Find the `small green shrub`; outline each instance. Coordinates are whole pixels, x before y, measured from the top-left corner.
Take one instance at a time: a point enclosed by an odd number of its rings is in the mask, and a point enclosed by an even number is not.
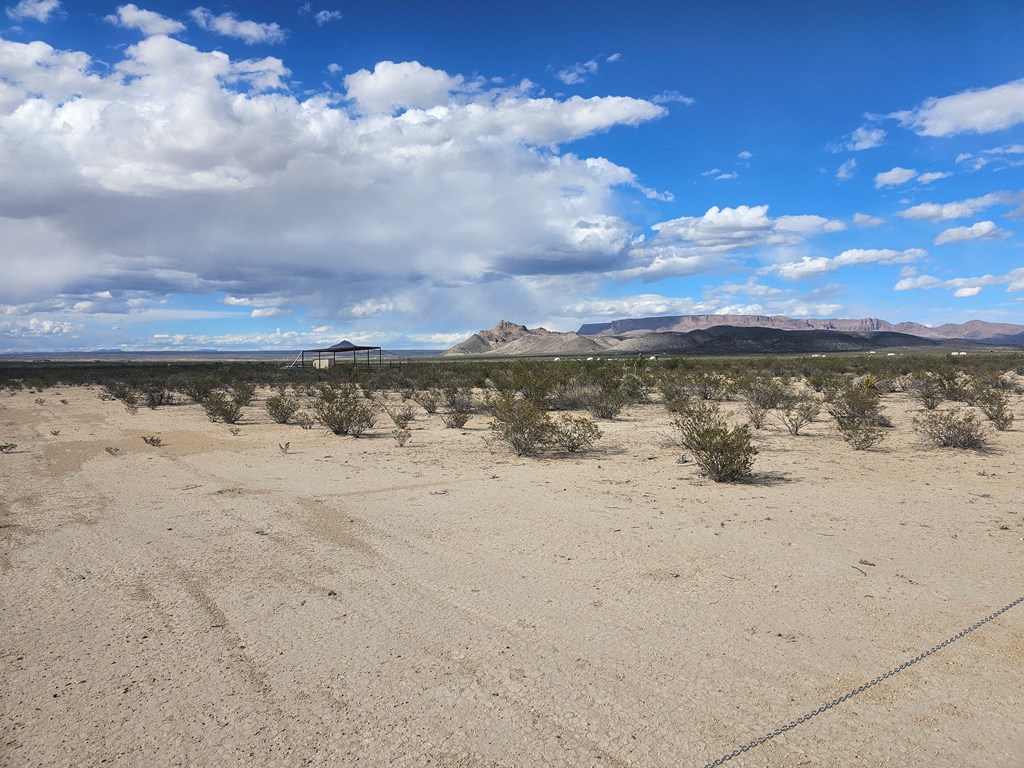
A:
[[[596,418],[612,420],[618,417],[630,400],[620,388],[606,385],[599,385],[591,388],[584,397],[584,407]]]
[[[914,420],[915,429],[931,442],[942,447],[969,449],[981,449],[987,446],[987,438],[980,422],[974,413],[955,408],[945,412],[930,412]]]
[[[880,394],[875,387],[873,377],[867,376],[859,380],[843,380],[826,389],[826,410],[835,419],[837,428],[844,440],[856,450],[865,450],[878,444],[884,439],[883,425],[889,423],[881,413]]]
[[[359,437],[376,424],[376,411],[374,403],[360,396],[359,390],[352,385],[336,390],[330,387],[323,387],[318,398],[314,404],[314,410],[320,422],[335,434]]]
[[[594,421],[581,416],[576,416],[569,414],[563,414],[554,424],[552,430],[552,441],[568,452],[574,453],[591,446],[604,435]]]
[[[788,394],[779,405],[780,417],[790,434],[795,436],[799,435],[800,429],[804,426],[814,421],[820,412],[821,408],[819,401],[814,397],[805,392]]]
[[[755,378],[745,383],[739,390],[744,400],[744,406],[751,424],[756,429],[763,428],[769,411],[779,407],[786,396],[786,389],[784,385],[772,378]]]
[[[148,445],[154,447],[158,447],[162,445],[162,440],[159,436],[153,435],[146,436],[142,436],[142,440]]]
[[[979,389],[975,395],[975,403],[998,431],[1005,431],[1011,428],[1014,418],[1009,391],[993,386],[986,386]]]
[[[488,409],[495,418],[489,425],[496,437],[507,444],[520,456],[534,456],[551,443],[553,426],[550,416],[532,400],[518,397],[513,393],[505,392],[488,401]]]
[[[233,400],[240,406],[246,406],[250,405],[255,397],[256,388],[256,384],[250,381],[242,380],[237,380],[228,387]]]
[[[312,429],[315,423],[315,421],[309,413],[305,411],[301,411],[296,414],[292,420],[294,423],[304,429]]]
[[[411,432],[407,429],[400,428],[396,428],[391,434],[399,446],[402,447],[407,443],[411,436]]]
[[[931,373],[923,372],[911,377],[906,384],[906,388],[909,395],[927,410],[934,410],[942,402],[944,388],[941,381]]]
[[[414,416],[413,407],[409,405],[393,406],[384,405],[384,410],[392,420],[398,429],[406,429],[409,423],[413,420]]]
[[[300,407],[299,401],[295,398],[282,395],[274,395],[266,399],[265,406],[267,413],[276,423],[283,424],[287,424],[298,411]]]
[[[460,429],[465,426],[472,414],[472,411],[456,409],[445,412],[441,416],[443,422],[446,428]]]
[[[720,415],[716,406],[710,409],[705,405],[706,401],[699,401],[682,410],[672,423],[680,431],[680,442],[692,455],[702,473],[716,482],[738,482],[750,477],[757,450],[752,444],[750,428],[746,424],[730,427]]]
[[[429,414],[435,414],[441,403],[441,396],[439,392],[433,389],[429,389],[415,393],[412,398]]]
[[[202,406],[207,416],[211,422],[223,421],[228,424],[235,424],[241,417],[242,410],[240,405],[221,391],[213,390],[202,402]]]

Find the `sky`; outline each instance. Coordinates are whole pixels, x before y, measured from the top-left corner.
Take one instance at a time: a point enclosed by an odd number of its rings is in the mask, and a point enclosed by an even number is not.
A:
[[[92,350],[301,349],[347,340],[398,349],[444,349],[503,319],[560,331],[619,318],[687,314],[779,314],[794,317],[870,317],[935,325],[972,319],[1024,324],[1024,3],[979,0],[723,2],[420,2],[148,0],[126,4],[88,0],[10,0],[0,7],[0,352]]]

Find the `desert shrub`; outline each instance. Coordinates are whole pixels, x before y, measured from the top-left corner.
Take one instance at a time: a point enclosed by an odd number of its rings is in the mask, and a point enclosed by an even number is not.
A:
[[[474,409],[474,404],[472,392],[469,388],[458,386],[447,386],[441,389],[442,397],[449,410],[470,412],[471,414]]]
[[[750,477],[757,450],[751,443],[751,434],[748,424],[730,427],[721,416],[717,406],[709,407],[705,402],[691,401],[691,406],[682,408],[672,423],[680,431],[680,442],[692,455],[702,473],[716,482],[736,482]]]
[[[556,410],[580,410],[586,408],[586,399],[591,389],[574,379],[558,384],[553,390],[549,399],[549,406]]]
[[[465,426],[472,414],[469,410],[456,409],[447,411],[441,415],[442,420],[446,428],[460,429]]]
[[[927,410],[934,410],[943,401],[943,387],[941,381],[931,373],[924,372],[913,375],[907,382],[906,389],[909,395]]]
[[[361,397],[358,389],[353,384],[340,389],[327,386],[321,388],[319,395],[314,404],[314,410],[319,421],[328,429],[338,435],[350,435],[358,438],[368,429],[372,428],[376,421],[376,409],[373,403]]]
[[[180,391],[196,403],[201,403],[212,393],[215,388],[214,382],[210,379],[202,377],[192,377],[184,379],[180,385]]]
[[[788,393],[779,405],[780,417],[790,434],[796,436],[802,427],[814,421],[820,412],[821,408],[819,401],[809,393]]]
[[[413,407],[409,405],[391,406],[385,405],[384,409],[398,429],[406,429],[409,423],[413,420],[414,416]]]
[[[504,392],[488,400],[487,407],[494,419],[489,425],[495,436],[507,444],[520,456],[534,456],[551,442],[553,426],[550,415],[533,401],[524,397],[518,397],[513,393]]]
[[[11,443],[4,443],[0,445],[0,453],[7,454],[13,452],[17,448],[17,444]]]
[[[287,424],[292,417],[297,413],[300,407],[300,402],[295,398],[284,395],[275,395],[267,398],[265,402],[266,411],[273,421],[280,424]]]
[[[162,440],[159,436],[153,435],[149,435],[145,436],[142,436],[142,440],[148,445],[154,447],[158,447],[162,445]]]
[[[235,424],[241,417],[241,406],[235,401],[219,390],[214,390],[208,394],[202,402],[202,406],[207,416],[211,422],[222,421],[228,424]]]
[[[883,424],[879,393],[870,377],[863,377],[858,380],[842,380],[826,390],[826,410],[835,419],[837,428],[844,440],[856,450],[864,450],[878,444],[884,439]]]
[[[981,424],[976,415],[971,412],[955,408],[945,412],[931,412],[914,419],[914,428],[927,439],[937,445],[943,447],[970,449],[981,449],[987,445],[987,439]]]
[[[305,411],[298,411],[292,419],[293,423],[304,429],[312,429],[315,422],[311,415]]]
[[[137,390],[127,383],[123,381],[112,381],[103,385],[103,389],[106,394],[123,403],[127,411],[133,414],[137,413],[139,401],[139,394]]]
[[[584,448],[590,447],[595,442],[602,437],[602,432],[594,421],[581,416],[574,416],[570,414],[564,414],[554,424],[552,428],[552,441],[568,452],[576,452]]]
[[[407,429],[397,428],[391,432],[392,436],[401,448],[407,443],[411,436],[411,432]]]
[[[584,406],[592,415],[598,418],[610,420],[617,418],[629,401],[620,388],[605,384],[590,387],[583,398]]]
[[[721,401],[729,399],[732,389],[731,383],[727,377],[716,373],[698,373],[690,378],[690,389],[699,399]]]
[[[429,414],[435,414],[441,403],[441,395],[437,390],[429,389],[415,393],[412,398]]]
[[[784,385],[773,378],[754,378],[741,385],[739,390],[744,400],[744,406],[750,422],[755,429],[763,428],[768,412],[772,409],[779,407],[786,395],[786,389]]]
[[[618,388],[621,393],[628,404],[638,404],[647,402],[649,389],[648,384],[644,377],[636,373],[628,372],[622,376],[619,382]]]
[[[229,391],[234,402],[243,407],[250,405],[255,397],[256,388],[256,384],[250,381],[244,380],[235,380],[229,387]]]
[[[165,405],[170,405],[174,403],[173,392],[169,389],[160,385],[150,385],[144,390],[145,403],[148,408],[152,410]]]
[[[993,386],[979,387],[975,394],[975,403],[997,430],[1004,431],[1010,429],[1014,419],[1009,391]]]

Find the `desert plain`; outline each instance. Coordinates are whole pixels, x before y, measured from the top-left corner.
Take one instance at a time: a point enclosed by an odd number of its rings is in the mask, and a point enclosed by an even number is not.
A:
[[[418,411],[405,447],[392,439],[386,417],[359,439],[272,422],[257,399],[235,429],[208,420],[198,405],[177,405],[130,413],[89,386],[0,393],[0,442],[18,445],[0,458],[0,588],[3,676],[0,685],[0,765],[27,766],[704,766],[901,664],[1024,595],[1024,430],[992,431],[987,452],[928,447],[910,425],[918,407],[902,392],[883,398],[894,427],[878,447],[854,452],[824,415],[794,437],[773,419],[753,439],[759,451],[750,483],[715,483],[702,477],[671,440],[670,416],[658,402],[631,406],[616,420],[599,422],[605,436],[588,451],[524,458],[492,442],[488,415],[474,414],[463,429],[446,429],[438,416]],[[1018,605],[968,635],[828,711],[728,761],[728,766],[1024,766],[1024,605]]]

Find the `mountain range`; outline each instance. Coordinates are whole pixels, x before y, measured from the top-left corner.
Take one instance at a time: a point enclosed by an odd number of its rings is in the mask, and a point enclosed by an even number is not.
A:
[[[1024,345],[1024,326],[977,321],[931,327],[915,323],[893,323],[873,318],[859,319],[795,319],[781,316],[737,315],[692,315],[625,319],[599,324],[583,324],[577,332],[559,333],[540,328],[533,329],[503,320],[491,329],[481,331],[445,352],[444,356],[510,356],[678,354],[800,354],[869,351],[878,349],[919,348],[983,349],[987,345]]]

